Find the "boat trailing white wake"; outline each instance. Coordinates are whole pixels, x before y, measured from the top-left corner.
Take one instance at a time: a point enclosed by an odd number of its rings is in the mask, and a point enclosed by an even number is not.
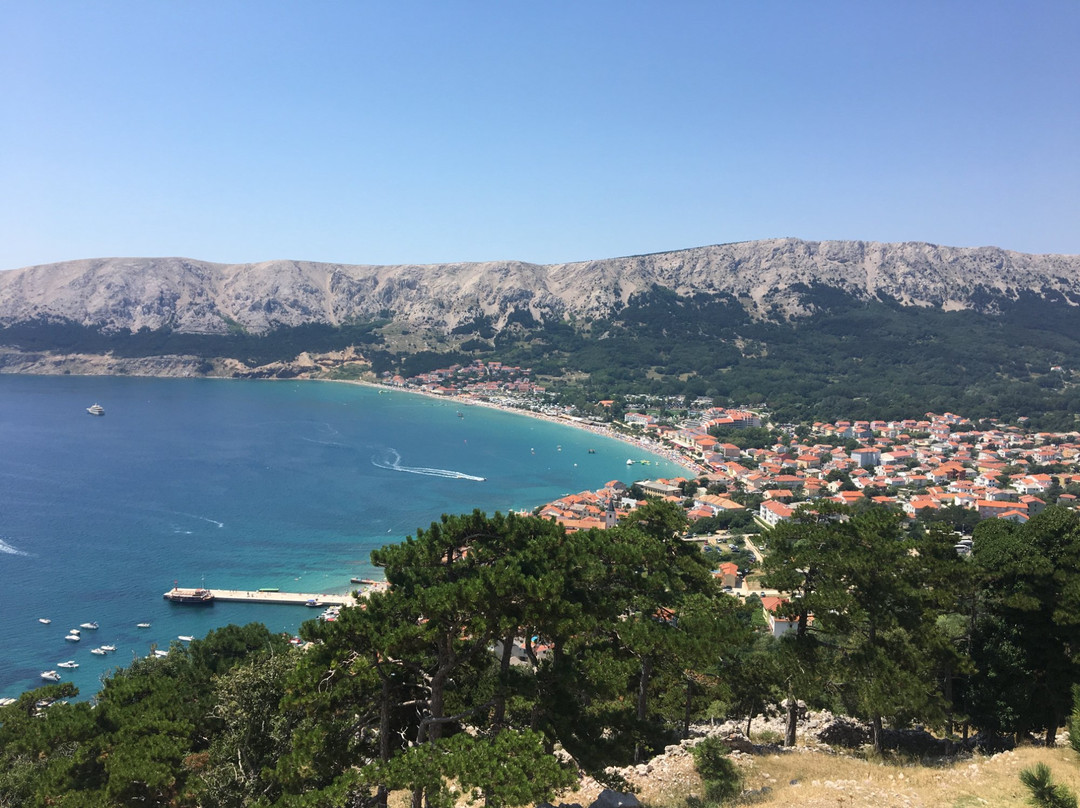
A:
[[[427,476],[475,481],[486,481],[484,477],[472,475],[453,470],[436,468],[403,466],[400,462],[401,458],[399,453],[393,449],[389,449],[384,452],[382,457],[373,457],[371,461],[373,465],[389,470]]]
[[[2,539],[0,539],[0,553],[2,553],[20,556],[28,556],[29,553],[18,549],[7,543]]]

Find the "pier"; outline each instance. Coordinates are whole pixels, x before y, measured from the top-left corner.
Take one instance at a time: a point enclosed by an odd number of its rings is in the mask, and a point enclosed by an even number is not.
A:
[[[357,606],[356,598],[351,594],[298,593],[274,591],[260,591],[209,589],[213,601],[230,602],[242,602],[256,604],[272,604],[308,606],[313,602],[315,606],[321,607],[338,605],[347,606]],[[169,593],[178,590],[170,590],[163,595],[169,599]]]

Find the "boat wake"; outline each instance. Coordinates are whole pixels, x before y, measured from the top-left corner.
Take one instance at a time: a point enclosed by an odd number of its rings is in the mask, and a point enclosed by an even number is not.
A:
[[[173,511],[175,514],[193,519],[199,520],[213,524],[220,528],[224,528],[224,523],[214,519],[184,512]]]
[[[30,554],[24,551],[20,550],[4,541],[3,539],[0,539],[0,553],[9,554],[19,556],[29,556]]]
[[[426,476],[475,481],[486,481],[484,477],[472,475],[453,470],[436,468],[403,466],[400,462],[401,458],[399,453],[393,449],[389,449],[380,457],[373,457],[371,463],[377,467],[389,470]]]
[[[348,444],[338,441],[320,440],[308,437],[300,436],[301,440],[311,443],[319,445],[336,447],[349,448]]]

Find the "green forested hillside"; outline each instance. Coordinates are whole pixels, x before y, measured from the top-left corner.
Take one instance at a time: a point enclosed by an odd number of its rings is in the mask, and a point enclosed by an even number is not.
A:
[[[888,300],[864,303],[831,290],[807,290],[805,301],[817,310],[812,316],[786,321],[752,321],[735,301],[701,297],[689,300],[660,289],[632,301],[615,319],[591,323],[587,334],[557,325],[525,338],[496,340],[503,359],[554,374],[567,365],[591,375],[581,386],[593,397],[637,393],[704,395],[735,404],[766,404],[778,420],[909,417],[928,411],[955,411],[978,416],[1039,416],[1041,426],[1073,429],[1073,414],[1080,410],[1080,393],[1071,382],[1080,363],[1080,309],[1031,297],[1004,306],[1000,314],[913,308]]]
[[[372,561],[384,568],[389,588],[331,622],[311,621],[301,629],[308,646],[297,649],[260,626],[228,627],[112,674],[93,703],[47,703],[73,694],[70,685],[45,686],[0,709],[0,806],[258,806],[322,808],[386,804],[389,791],[413,792],[413,805],[452,806],[451,785],[489,806],[531,805],[576,780],[578,768],[610,783],[606,768],[643,761],[687,733],[690,722],[713,718],[744,719],[786,698],[864,719],[878,752],[887,746],[885,729],[922,724],[958,741],[959,733],[1043,734],[1049,744],[1072,713],[1073,739],[1080,739],[1080,717],[1070,690],[1080,683],[1080,514],[1053,507],[1022,526],[990,519],[976,527],[972,556],[959,557],[948,532],[906,531],[895,512],[825,506],[771,532],[764,580],[792,594],[776,615],[794,624],[779,640],[764,628],[759,599],[740,600],[721,592],[700,552],[677,536],[684,527],[678,506],[650,502],[612,530],[566,534],[558,524],[526,516],[449,515],[402,543],[375,551]]]

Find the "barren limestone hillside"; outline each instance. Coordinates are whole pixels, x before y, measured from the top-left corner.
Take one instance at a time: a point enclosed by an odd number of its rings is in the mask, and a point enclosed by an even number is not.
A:
[[[806,293],[816,287],[835,288],[862,300],[884,295],[906,305],[994,311],[997,303],[1028,293],[1074,305],[1080,304],[1080,256],[1027,255],[994,248],[952,248],[920,243],[887,244],[851,241],[821,242],[779,239],[713,246],[649,255],[544,266],[515,261],[432,265],[370,266],[287,261],[229,265],[178,258],[106,258],[35,266],[0,273],[0,326],[40,319],[63,320],[120,330],[161,329],[195,333],[224,333],[233,327],[260,334],[275,327],[389,318],[423,327],[450,328],[485,316],[497,328],[526,313],[537,320],[607,316],[637,293],[659,285],[683,296],[701,293],[732,296],[758,317],[796,317],[814,312]]]

